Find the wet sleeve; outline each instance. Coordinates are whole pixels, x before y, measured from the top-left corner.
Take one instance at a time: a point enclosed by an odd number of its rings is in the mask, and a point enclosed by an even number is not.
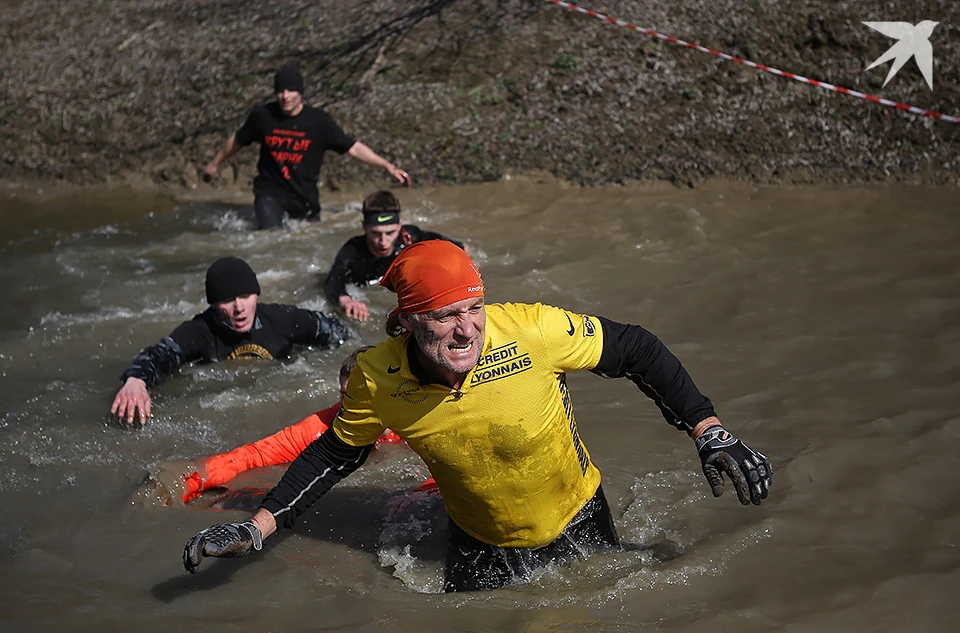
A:
[[[148,387],[157,385],[174,373],[184,364],[196,360],[208,359],[210,343],[210,335],[208,329],[200,321],[192,320],[180,325],[167,337],[155,344],[144,348],[121,376],[122,382],[131,376],[143,380]]]
[[[342,442],[331,429],[324,433],[307,447],[291,465],[279,483],[268,494],[260,506],[273,514],[279,526],[291,528],[299,516],[334,485],[360,467],[365,461],[373,446],[354,447]]]
[[[254,468],[284,464],[293,462],[307,446],[327,430],[340,407],[339,403],[329,408],[311,415],[297,423],[289,426],[273,435],[224,453],[209,456],[201,461],[201,472],[195,472],[189,477],[197,480],[184,496],[184,503],[196,497],[203,491],[223,485],[241,473]]]
[[[335,316],[328,316],[322,312],[302,309],[290,306],[289,311],[293,324],[290,340],[295,343],[306,345],[313,345],[329,349],[338,347],[351,338],[351,334],[345,323]]]
[[[356,142],[354,138],[344,132],[342,129],[330,115],[325,113],[327,118],[324,122],[324,131],[323,131],[326,147],[335,151],[340,154],[344,154],[350,150]]]
[[[625,377],[635,383],[643,393],[653,400],[668,423],[689,433],[697,423],[709,417],[716,415],[711,401],[699,391],[694,382],[680,362],[657,337],[640,326],[623,324],[600,317],[599,321],[603,334],[603,353],[593,372],[607,378]]]
[[[256,122],[259,112],[259,106],[252,109],[244,123],[235,135],[236,142],[241,146],[246,146],[257,140],[259,134]]]
[[[340,411],[333,422],[332,427],[338,438],[347,444],[358,447],[375,443],[384,432],[386,428],[374,406],[370,382],[365,373],[359,360],[350,375]]]
[[[166,337],[156,344],[143,348],[120,377],[121,381],[125,382],[128,378],[133,377],[143,380],[149,388],[157,385],[179,369],[183,363],[183,355],[181,349],[172,338]]]
[[[356,251],[348,241],[338,252],[331,268],[324,283],[324,289],[326,298],[334,307],[339,306],[339,297],[348,294],[346,288],[348,275],[353,263],[356,259]]]

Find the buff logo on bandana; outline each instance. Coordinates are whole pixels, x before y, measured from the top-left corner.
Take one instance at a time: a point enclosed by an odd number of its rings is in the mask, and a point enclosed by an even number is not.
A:
[[[477,279],[480,281],[479,285],[474,286],[470,286],[466,289],[468,293],[474,293],[478,292],[483,293],[485,289],[482,282],[482,277],[479,268],[476,264],[471,261],[470,265],[477,275]]]

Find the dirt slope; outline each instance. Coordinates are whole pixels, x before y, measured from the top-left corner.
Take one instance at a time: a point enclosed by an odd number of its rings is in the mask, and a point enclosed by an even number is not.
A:
[[[307,79],[306,101],[327,108],[347,130],[427,183],[484,181],[527,172],[589,184],[663,178],[685,186],[714,176],[765,183],[890,181],[957,185],[960,126],[912,115],[761,72],[611,25],[539,0],[353,0],[244,2],[240,0],[72,0],[68,4],[13,0],[0,17],[0,145],[5,179],[82,184],[144,182],[174,191],[195,186],[198,171],[258,100],[269,99],[272,73],[285,62],[299,59]],[[909,11],[878,1],[674,0],[604,1],[588,7],[677,37],[798,74],[953,115],[960,114],[960,4],[936,0]],[[888,66],[863,70],[895,42],[863,25],[861,21],[916,21],[939,20],[934,35],[934,89],[929,90],[912,60],[883,88]],[[353,161],[331,156],[321,174],[326,187],[384,179]],[[236,157],[216,186],[247,190],[257,154],[248,149]]]

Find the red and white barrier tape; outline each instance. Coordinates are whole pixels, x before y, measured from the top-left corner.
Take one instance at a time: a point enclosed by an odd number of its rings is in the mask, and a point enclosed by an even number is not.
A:
[[[630,23],[595,12],[561,0],[546,0],[556,5],[584,14],[664,40],[754,68],[829,90],[863,99],[913,113],[960,125],[960,118],[873,96],[854,90],[811,79],[756,63],[674,38],[649,29],[642,28]]]

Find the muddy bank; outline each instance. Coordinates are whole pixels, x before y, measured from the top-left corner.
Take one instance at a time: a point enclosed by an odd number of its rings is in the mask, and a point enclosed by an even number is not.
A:
[[[60,4],[11,2],[0,18],[0,151],[6,181],[103,185],[137,183],[176,193],[195,190],[198,171],[257,101],[269,99],[272,73],[287,60],[299,59],[307,79],[306,100],[329,110],[345,129],[428,184],[488,181],[523,173],[589,184],[656,179],[689,186],[714,177],[763,183],[888,182],[960,185],[960,126],[919,117],[816,88],[653,39],[538,0],[409,0],[369,2],[282,0],[252,3],[225,0],[79,1]],[[589,2],[589,8],[680,38],[801,75],[956,116],[960,92],[960,5],[943,1],[926,2],[923,15],[896,14],[882,1],[781,3],[770,0]],[[934,35],[934,88],[930,91],[912,60],[883,88],[889,64],[864,72],[894,41],[861,25],[861,21],[939,20]],[[329,155],[321,176],[326,189],[386,182],[380,174],[350,160]],[[257,152],[248,149],[230,161],[210,194],[247,195]]]

